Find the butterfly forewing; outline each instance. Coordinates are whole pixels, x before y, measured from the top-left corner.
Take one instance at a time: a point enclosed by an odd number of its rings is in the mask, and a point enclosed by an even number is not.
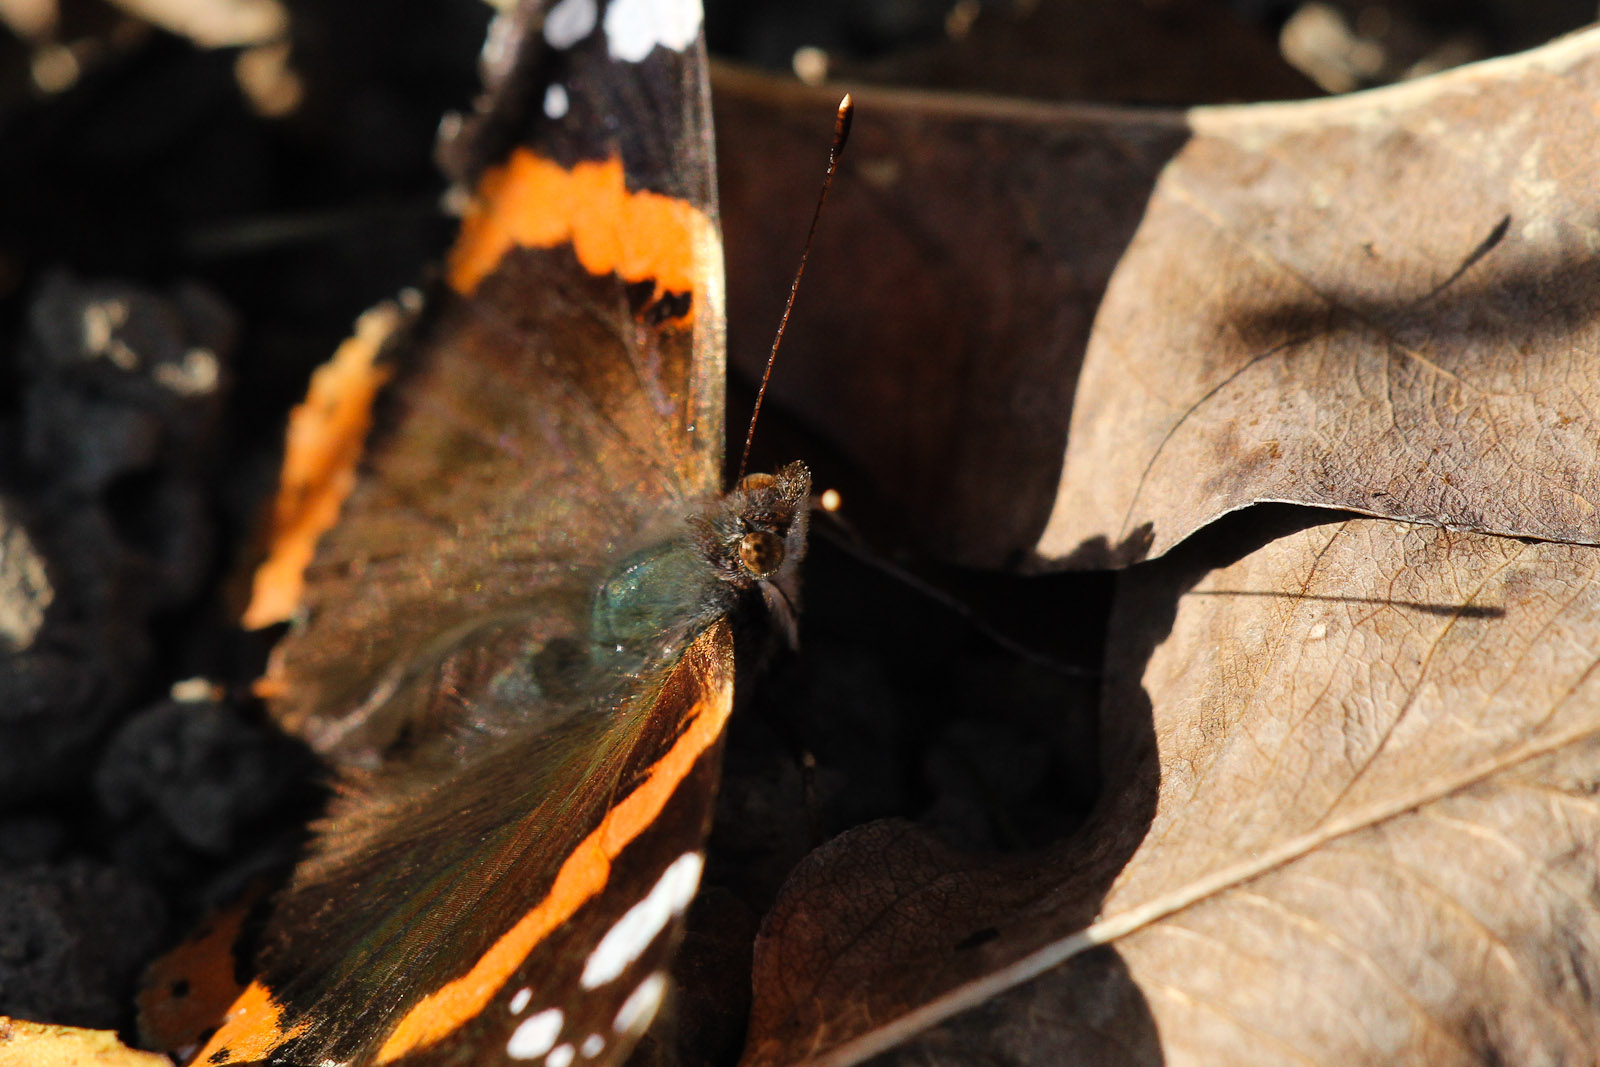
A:
[[[197,1057],[197,1063],[613,1063],[625,1056],[666,992],[663,969],[695,885],[732,686],[732,642],[719,600],[708,608],[678,555],[651,547],[681,534],[689,510],[717,493],[722,450],[722,283],[699,6],[639,0],[564,0],[547,10],[528,3],[499,18],[489,97],[454,148],[475,190],[440,293],[389,356],[391,375],[358,485],[308,571],[302,614],[273,661],[274,713],[344,771],[339,791],[292,883],[272,905],[253,983]],[[675,583],[659,604],[629,585],[642,575]]]
[[[303,605],[310,621],[279,653],[280,717],[336,758],[368,756],[359,719],[419,648],[499,608],[565,588],[576,593],[566,611],[579,615],[594,573],[672,510],[718,491],[723,443],[723,290],[703,49],[696,38],[680,52],[658,43],[637,63],[615,58],[606,28],[617,7],[568,1],[539,18],[539,4],[524,4],[506,18],[522,31],[519,66],[474,126],[468,171],[478,188],[449,264],[449,286],[393,361],[397,380],[384,394],[366,476],[319,550]],[[647,20],[652,6],[633,3],[621,11]],[[696,5],[671,4],[680,22]],[[565,110],[544,103],[557,88]],[[594,16],[573,24],[572,9]]]

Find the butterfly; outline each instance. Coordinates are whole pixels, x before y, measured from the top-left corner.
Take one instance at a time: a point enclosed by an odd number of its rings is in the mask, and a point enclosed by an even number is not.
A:
[[[300,607],[267,675],[274,717],[310,742],[340,773],[338,789],[290,883],[272,900],[246,985],[191,1062],[202,1064],[620,1063],[668,993],[667,966],[700,875],[734,673],[733,615],[755,610],[792,630],[811,479],[801,463],[747,478],[722,493],[724,334],[722,262],[701,9],[687,0],[560,0],[549,8],[526,2],[498,16],[485,51],[489,105],[454,138],[473,187],[441,289],[368,378],[386,377],[357,485],[305,571]]]

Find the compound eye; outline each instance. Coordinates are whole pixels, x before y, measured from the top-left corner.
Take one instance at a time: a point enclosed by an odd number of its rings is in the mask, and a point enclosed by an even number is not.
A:
[[[738,548],[739,559],[746,571],[756,578],[765,578],[774,572],[782,565],[784,558],[784,545],[782,539],[770,531],[758,530],[747,533],[741,538]]]

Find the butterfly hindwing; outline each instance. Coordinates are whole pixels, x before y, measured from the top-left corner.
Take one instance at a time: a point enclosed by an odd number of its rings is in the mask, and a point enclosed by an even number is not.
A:
[[[357,486],[307,572],[302,612],[272,663],[273,713],[343,772],[338,792],[290,886],[273,902],[252,982],[195,1063],[620,1063],[666,991],[663,970],[697,879],[733,679],[726,593],[685,559],[684,515],[717,492],[722,450],[722,278],[699,6],[660,0],[563,0],[546,10],[527,3],[502,16],[485,57],[492,92],[455,144],[474,189],[440,294],[388,358],[391,377]]]
[[[491,974],[494,998],[446,1038],[416,1057],[418,1063],[451,1063],[470,1051],[473,1063],[572,1062],[575,1054],[585,1063],[619,1063],[651,1021],[669,985],[665,971],[685,913],[698,884],[719,763],[721,733],[731,706],[732,640],[725,621],[708,630],[685,655],[639,728],[643,740],[619,778],[624,790],[598,827],[569,855],[556,875],[556,887],[525,915],[506,940],[531,936],[572,909],[583,918],[554,925],[538,952],[523,955],[518,945],[506,956],[523,960],[506,982]],[[463,991],[474,975],[460,980]],[[428,1020],[419,1012],[418,1029]]]

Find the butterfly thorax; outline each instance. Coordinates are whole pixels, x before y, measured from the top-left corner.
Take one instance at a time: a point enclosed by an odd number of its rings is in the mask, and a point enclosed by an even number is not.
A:
[[[774,474],[749,475],[731,492],[688,516],[685,535],[662,540],[629,555],[606,575],[595,596],[591,623],[594,654],[603,659],[617,655],[658,654],[663,640],[672,645],[701,631],[709,622],[734,610],[742,594],[758,591],[771,610],[779,628],[792,637],[798,591],[796,577],[805,546],[810,475],[804,464],[792,463]]]

